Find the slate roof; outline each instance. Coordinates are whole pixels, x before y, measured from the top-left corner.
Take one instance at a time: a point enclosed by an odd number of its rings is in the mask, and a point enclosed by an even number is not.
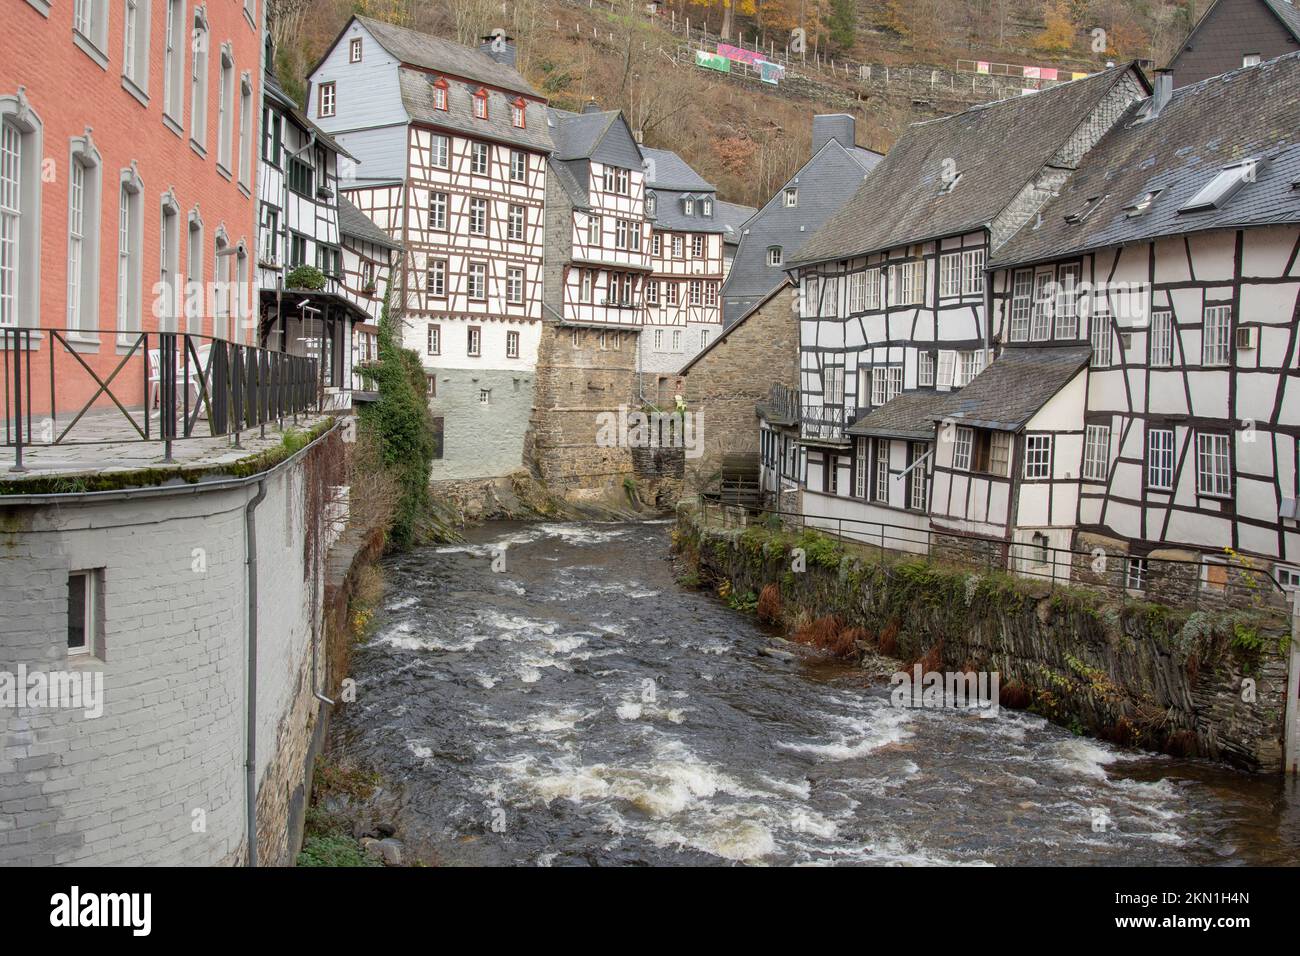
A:
[[[1012,347],[1006,349],[965,387],[948,395],[946,404],[934,414],[935,419],[952,419],[964,425],[1017,432],[1090,361],[1091,349],[1087,346],[1064,347]]]
[[[646,147],[642,146],[648,188],[678,191],[705,192],[715,192],[715,187],[704,179],[678,155],[670,150]]]
[[[715,195],[710,186],[708,190],[674,191],[660,189],[654,190],[655,204],[653,224],[656,228],[703,233],[726,233],[726,224],[719,219]],[[706,198],[713,201],[713,214],[705,217],[700,200]],[[683,199],[688,196],[695,199],[694,212],[688,215],[684,210]]]
[[[400,250],[401,245],[379,227],[344,196],[340,195],[338,201],[339,233],[391,249]]]
[[[365,27],[382,47],[402,63],[535,97],[540,96],[514,68],[499,62],[486,54],[453,41],[356,14],[353,18]],[[340,38],[351,24],[350,20],[340,33]]]
[[[559,160],[590,159],[607,132],[619,118],[620,112],[616,110],[584,113],[578,113],[547,107],[547,122],[554,145],[554,155]]]
[[[1264,0],[1265,4],[1269,7],[1296,40],[1300,42],[1300,8],[1286,0]]]
[[[723,224],[724,242],[729,245],[735,245],[739,243],[743,226],[754,216],[757,210],[753,207],[716,200],[714,208],[715,217]]]
[[[1149,101],[1136,105],[1090,151],[1060,193],[1043,207],[1040,219],[1027,223],[999,251],[990,265],[1005,265],[1059,258],[1082,250],[1204,230],[1300,222],[1300,190],[1292,187],[1300,178],[1300,52],[1175,89],[1170,100],[1153,120],[1139,122]],[[1178,210],[1226,165],[1253,156],[1269,160],[1222,208],[1182,214]],[[1130,218],[1124,209],[1153,190],[1162,190],[1143,214]],[[1083,222],[1071,224],[1063,219],[1097,196],[1103,197]]]
[[[403,67],[398,70],[399,85],[404,107],[413,121],[453,130],[478,139],[489,139],[547,152],[552,149],[552,140],[547,125],[544,105],[531,100],[525,100],[525,129],[513,127],[511,105],[517,97],[491,90],[488,97],[489,106],[487,120],[474,118],[470,102],[472,90],[459,83],[450,83],[448,110],[436,110],[434,106],[432,81],[441,75]]]
[[[783,275],[780,282],[765,294],[761,299],[750,307],[734,322],[727,326],[702,349],[682,366],[677,375],[684,375],[705,356],[709,354],[729,337],[731,333],[787,286],[791,284],[789,277]]]
[[[912,124],[848,202],[800,249],[791,264],[804,264],[841,259],[986,227],[1060,149],[1080,123],[1133,67],[1128,65],[1029,94],[978,106],[950,117]],[[962,176],[951,193],[940,193],[945,169],[953,169]]]
[[[787,261],[856,190],[872,165],[872,156],[879,163],[879,154],[857,148],[847,149],[836,140],[830,140],[745,223],[731,270],[722,289],[725,318],[728,324],[735,320],[737,303],[742,312],[785,279],[784,267],[769,267],[766,261],[769,246],[782,246]],[[784,207],[784,189],[797,184],[799,191],[798,206]]]
[[[586,190],[570,168],[569,163],[556,160],[552,155],[547,164],[548,176],[553,177],[554,181],[563,188],[571,204],[577,209],[589,209],[588,195]]]
[[[901,393],[885,404],[870,411],[846,430],[852,435],[867,435],[910,440],[929,440],[935,437],[935,420],[944,417],[944,411],[953,398],[953,394],[930,391],[913,391]]]

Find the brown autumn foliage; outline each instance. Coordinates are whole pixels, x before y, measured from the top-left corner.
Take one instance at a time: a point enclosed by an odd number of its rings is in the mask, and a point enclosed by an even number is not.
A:
[[[855,634],[862,633],[859,629],[845,628],[842,620],[836,615],[827,615],[814,620],[794,633],[793,638],[795,642],[811,646],[833,657],[845,659],[851,657],[856,651],[854,644]]]
[[[887,622],[879,637],[878,646],[880,653],[886,656],[896,656],[897,650],[897,636],[900,628],[899,621],[895,618]]]
[[[1010,709],[1023,710],[1029,707],[1032,702],[1032,693],[1022,684],[1013,680],[999,687],[999,705]]]
[[[764,586],[760,593],[756,612],[758,620],[762,623],[771,624],[777,623],[781,620],[782,605],[779,585],[774,582]]]

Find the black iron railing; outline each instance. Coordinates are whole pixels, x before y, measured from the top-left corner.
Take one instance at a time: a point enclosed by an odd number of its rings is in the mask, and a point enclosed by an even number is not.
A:
[[[800,436],[807,439],[842,442],[848,440],[844,430],[851,421],[851,414],[842,407],[805,404],[802,409],[800,428]]]
[[[0,382],[3,388],[4,445],[13,449],[12,471],[24,472],[23,451],[35,446],[113,443],[139,441],[164,443],[166,461],[171,461],[174,440],[231,435],[239,448],[241,432],[321,409],[322,396],[315,359],[190,333],[170,332],[98,332],[79,338],[60,328],[0,328]]]

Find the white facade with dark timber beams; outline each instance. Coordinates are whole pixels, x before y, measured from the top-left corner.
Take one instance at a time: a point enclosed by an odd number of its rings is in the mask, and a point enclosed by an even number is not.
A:
[[[394,311],[400,313],[405,344],[424,356],[431,406],[442,435],[434,478],[469,478],[505,475],[521,466],[542,317],[546,159],[552,147],[543,100],[513,68],[514,45],[486,43],[478,50],[364,17],[352,17],[310,76],[312,117],[355,153],[362,166],[346,189],[348,198],[406,250],[395,280]]]
[[[806,450],[804,512],[844,526],[845,533],[857,534],[900,549],[926,551],[935,508],[940,506],[936,454],[935,420],[989,366],[996,344],[986,321],[986,265],[994,249],[1033,216],[1085,154],[1148,87],[1135,68],[1121,68],[1042,93],[980,107],[950,118],[913,125],[869,175],[852,199],[803,246],[789,265],[799,282],[801,358],[800,439]],[[1005,149],[1013,130],[1022,142],[1011,155]]]

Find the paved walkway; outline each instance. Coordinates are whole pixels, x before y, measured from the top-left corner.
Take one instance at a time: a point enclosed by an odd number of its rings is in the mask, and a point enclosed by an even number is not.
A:
[[[27,471],[19,473],[11,471],[15,458],[13,446],[0,445],[0,481],[21,481],[58,476],[99,475],[158,468],[198,469],[231,464],[280,445],[283,433],[268,424],[265,438],[260,437],[260,428],[246,429],[241,435],[241,448],[233,447],[233,436],[196,437],[208,427],[203,419],[195,424],[196,438],[174,440],[171,463],[164,461],[165,445],[155,437],[146,442],[117,409],[87,413],[58,444],[38,443],[23,448],[23,464]],[[285,419],[285,430],[307,430],[329,416],[315,413],[299,416],[295,427],[291,416]],[[49,428],[42,436],[42,423],[34,418],[33,427],[37,438],[51,436]],[[56,423],[52,435],[58,436],[69,422],[65,420]],[[151,434],[157,435],[156,416],[151,426]],[[133,411],[137,422],[141,422],[138,409]],[[0,437],[4,426],[0,421]]]

